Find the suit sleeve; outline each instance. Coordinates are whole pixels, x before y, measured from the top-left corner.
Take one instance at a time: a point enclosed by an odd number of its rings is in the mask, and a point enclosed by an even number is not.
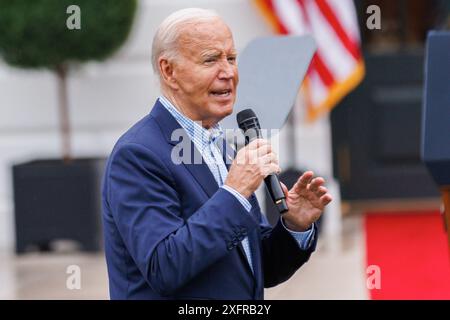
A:
[[[229,192],[221,188],[188,219],[184,220],[181,216],[180,198],[171,174],[161,159],[152,151],[141,145],[128,143],[122,146],[114,153],[110,162],[108,202],[114,219],[117,225],[120,235],[138,267],[151,287],[162,295],[171,295],[201,272],[227,254],[238,245],[234,240],[237,232],[249,232],[258,227],[258,221],[249,215],[238,199]]]
[[[262,259],[264,274],[264,286],[267,288],[275,286],[289,279],[302,265],[308,261],[317,244],[317,233],[316,224],[314,224],[314,229],[315,236],[309,248],[305,250],[301,249],[296,240],[282,224],[281,218],[274,227],[270,226],[265,216],[260,214],[259,226],[262,240]],[[251,204],[255,210],[261,211],[256,197],[252,197]]]

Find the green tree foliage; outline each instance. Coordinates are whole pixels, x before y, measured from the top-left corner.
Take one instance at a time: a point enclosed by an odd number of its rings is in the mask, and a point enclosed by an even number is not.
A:
[[[0,54],[7,63],[14,66],[36,68],[44,67],[53,68],[72,62],[82,62],[90,60],[103,60],[117,50],[126,39],[130,31],[136,8],[136,0],[0,0]],[[81,30],[71,30],[67,28],[66,22],[70,15],[66,11],[70,5],[77,5],[81,10]]]
[[[70,134],[70,125],[67,101],[67,78],[68,66],[72,63],[80,63],[91,60],[101,61],[105,59],[116,51],[125,41],[131,29],[137,5],[137,0],[0,0],[0,55],[9,65],[25,68],[47,68],[55,71],[59,81],[59,106],[60,128],[62,136],[62,154],[66,162],[71,159]],[[80,29],[70,29],[67,22],[73,19],[74,11],[67,9],[73,6],[79,7]]]

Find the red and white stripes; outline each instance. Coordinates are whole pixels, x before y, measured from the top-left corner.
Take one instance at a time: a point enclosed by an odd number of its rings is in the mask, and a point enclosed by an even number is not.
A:
[[[364,75],[364,66],[360,48],[360,40],[356,14],[352,0],[253,0],[277,33],[299,35],[310,33],[316,40],[318,48],[309,69],[302,88],[307,106],[307,120],[314,120],[322,114],[328,111],[361,81]]]

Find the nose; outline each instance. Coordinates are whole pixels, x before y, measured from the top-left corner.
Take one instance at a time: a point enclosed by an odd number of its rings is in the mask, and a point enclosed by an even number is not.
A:
[[[235,70],[236,70],[234,65],[230,63],[226,58],[221,64],[219,73],[218,75],[219,79],[224,80],[228,80],[233,78],[235,74]]]

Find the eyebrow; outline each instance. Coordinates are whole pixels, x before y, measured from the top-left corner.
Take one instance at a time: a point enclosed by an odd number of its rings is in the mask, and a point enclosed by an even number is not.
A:
[[[211,51],[207,51],[201,54],[201,57],[204,58],[218,57],[221,56],[222,53],[220,51],[216,50],[209,50]],[[237,56],[237,52],[233,50],[230,54],[226,55],[229,56]]]
[[[201,57],[211,57],[220,56],[221,54],[221,52],[217,50],[208,50],[204,52],[201,55]]]

